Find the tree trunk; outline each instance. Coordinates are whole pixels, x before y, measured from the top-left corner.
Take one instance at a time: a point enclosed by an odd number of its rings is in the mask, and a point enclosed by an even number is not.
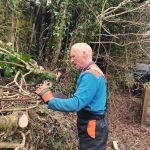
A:
[[[56,26],[55,24],[56,28],[55,29],[56,35],[55,40],[54,38],[55,44],[53,58],[51,65],[53,67],[55,67],[57,63],[59,55],[60,55],[60,53],[62,45],[63,36],[65,32],[66,22],[67,12],[68,0],[67,0],[64,2],[64,6],[65,7],[61,8],[60,13],[57,19]]]

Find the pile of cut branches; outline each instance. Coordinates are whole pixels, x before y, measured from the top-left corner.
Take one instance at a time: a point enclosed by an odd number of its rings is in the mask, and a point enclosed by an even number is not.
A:
[[[35,89],[39,86],[38,83],[45,82],[50,87],[58,80],[60,76],[60,72],[56,71],[45,70],[43,67],[38,65],[36,61],[31,58],[31,56],[23,52],[17,51],[12,47],[11,43],[6,43],[0,42],[0,91],[0,148],[10,148],[23,150],[28,149],[53,149],[53,150],[58,149],[74,149],[77,147],[76,140],[76,133],[74,133],[76,122],[71,118],[75,118],[74,114],[63,113],[55,112],[51,110],[48,110],[46,104],[34,93]],[[58,85],[57,90],[63,86],[65,90],[64,83],[66,86],[66,81],[64,78],[60,85]],[[60,118],[64,118],[63,120]]]
[[[74,149],[77,147],[76,138],[76,133],[74,133],[76,122],[71,118],[75,118],[75,114],[62,113],[54,111],[47,109],[47,107],[39,97],[34,94],[33,90],[35,88],[28,85],[29,94],[22,94],[17,86],[2,86],[1,84],[0,89],[0,136],[0,148],[10,148],[22,150],[33,149],[54,149],[52,150],[59,149],[65,150],[68,149]]]

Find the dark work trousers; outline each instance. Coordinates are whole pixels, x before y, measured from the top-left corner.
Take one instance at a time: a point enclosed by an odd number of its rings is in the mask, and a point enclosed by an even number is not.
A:
[[[108,137],[108,124],[105,118],[97,120],[96,119],[95,132],[95,138],[90,137],[87,131],[87,128],[89,120],[77,119],[78,134],[79,138],[79,150],[105,150],[106,148],[107,141]]]

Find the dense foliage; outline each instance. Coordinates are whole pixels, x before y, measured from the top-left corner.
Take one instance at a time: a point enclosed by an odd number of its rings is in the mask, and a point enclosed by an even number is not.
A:
[[[112,79],[117,76],[122,79],[122,77],[117,75],[125,69],[128,74],[132,68],[134,63],[141,58],[149,56],[147,53],[148,45],[143,45],[141,39],[142,34],[147,30],[148,26],[149,15],[147,5],[141,3],[140,5],[133,1],[125,1],[117,0],[119,1],[108,0],[96,1],[82,0],[84,1],[76,0],[56,0],[58,1],[50,0],[32,0],[28,1],[20,0],[7,1],[3,0],[0,3],[0,40],[4,42],[11,42],[13,47],[18,51],[27,53],[41,65],[55,70],[58,67],[68,65],[69,55],[69,50],[72,44],[76,42],[87,42],[92,46],[94,53],[94,57],[97,62],[103,59],[107,65],[108,70],[112,75]],[[145,49],[143,53],[141,49]]]

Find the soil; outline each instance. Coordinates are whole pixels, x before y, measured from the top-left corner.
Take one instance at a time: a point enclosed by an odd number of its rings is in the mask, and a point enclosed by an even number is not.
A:
[[[107,150],[114,150],[113,143],[113,141],[117,141],[119,150],[150,150],[150,137],[149,139],[150,133],[150,126],[142,126],[141,123],[142,110],[143,104],[143,99],[145,98],[137,98],[132,96],[127,93],[122,92],[119,94],[111,95],[108,102],[109,103],[108,112],[108,117],[109,127],[110,129]]]

